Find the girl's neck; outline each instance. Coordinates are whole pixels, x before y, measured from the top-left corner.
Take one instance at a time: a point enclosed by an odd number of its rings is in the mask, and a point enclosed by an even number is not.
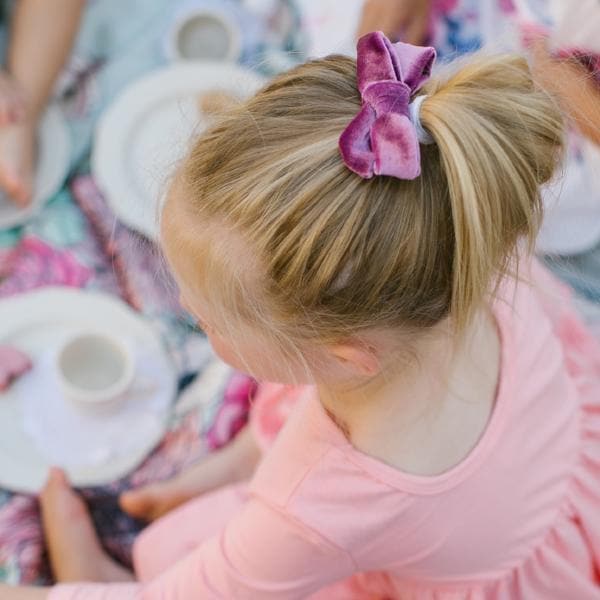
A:
[[[485,429],[493,408],[499,372],[500,344],[494,317],[488,312],[482,312],[473,322],[462,342],[458,344],[445,327],[423,340],[416,349],[416,357],[411,363],[359,388],[340,390],[319,389],[321,400],[325,408],[356,448],[404,471],[425,475],[438,474],[460,462],[473,447]]]

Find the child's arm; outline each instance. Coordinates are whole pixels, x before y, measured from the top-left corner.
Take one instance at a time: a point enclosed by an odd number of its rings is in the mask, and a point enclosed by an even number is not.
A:
[[[569,59],[553,58],[548,51],[543,40],[539,39],[533,44],[533,75],[542,86],[555,95],[565,111],[579,131],[583,135],[600,146],[600,87],[590,74],[581,66]]]
[[[25,92],[27,113],[30,119],[36,120],[45,106],[58,75],[69,55],[78,27],[85,2],[81,0],[17,0],[10,26],[10,36],[7,69]]]
[[[173,600],[200,600],[211,598],[258,600],[287,600],[291,598],[305,598],[329,584],[350,576],[357,569],[353,560],[347,552],[312,528],[304,524],[282,506],[260,498],[255,491],[241,511],[234,516],[222,532],[205,542],[153,581],[117,584],[88,583],[59,585],[53,588],[48,598],[16,596],[8,600]],[[138,553],[138,560],[143,562],[145,558]],[[151,554],[155,548],[145,548]]]
[[[25,205],[31,200],[34,180],[38,121],[54,88],[55,81],[70,52],[83,8],[84,0],[17,0],[11,21],[7,63],[7,73],[0,73],[0,187],[17,205]]]

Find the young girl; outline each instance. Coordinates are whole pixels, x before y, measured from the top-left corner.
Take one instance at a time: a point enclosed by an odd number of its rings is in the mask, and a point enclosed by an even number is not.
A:
[[[600,127],[600,71],[593,78],[594,57],[600,69],[600,58],[588,53],[600,47],[594,35],[600,24],[600,3],[593,0],[565,3],[561,0],[456,0],[431,2],[427,0],[365,0],[363,19],[359,29],[365,31],[382,30],[403,41],[419,43],[427,36],[429,23],[438,54],[445,56],[473,50],[478,45],[521,47],[529,56],[534,79],[555,97],[567,118],[569,153],[563,162],[559,179],[541,190],[545,201],[544,222],[537,236],[536,251],[552,255],[546,258],[552,269],[590,300],[600,301],[600,246],[594,248],[600,241],[600,148]],[[181,503],[224,483],[224,474],[239,470],[238,448],[236,444],[166,481],[149,485],[127,493],[122,498],[122,506],[133,516],[153,520]],[[595,323],[598,319],[591,308],[590,315]],[[259,408],[254,414],[266,412]]]
[[[600,597],[600,349],[572,313],[567,294],[528,255],[540,216],[539,186],[551,178],[561,149],[562,123],[554,102],[534,86],[524,60],[514,57],[478,57],[449,73],[429,78],[434,50],[389,42],[380,32],[360,39],[357,61],[335,56],[304,65],[277,79],[202,137],[177,175],[162,219],[164,249],[179,282],[183,302],[205,328],[218,355],[262,380],[292,384],[297,405],[247,487],[236,485],[208,494],[157,522],[140,538],[135,551],[137,582],[101,583],[128,577],[102,554],[84,509],[59,472],[53,475],[42,498],[50,552],[59,580],[91,582],[59,585],[50,590],[0,588],[2,600],[255,599],[321,598],[326,599],[595,599]]]

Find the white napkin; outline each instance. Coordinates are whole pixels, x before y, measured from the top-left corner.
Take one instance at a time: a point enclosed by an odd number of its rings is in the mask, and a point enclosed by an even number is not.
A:
[[[317,2],[313,0],[297,0],[296,4],[301,11],[303,24],[308,37],[308,53],[310,57],[321,57],[333,53],[340,53],[355,56],[356,52],[356,35],[362,11],[363,0],[347,0],[343,2],[336,0],[321,0]]]
[[[116,408],[105,411],[101,408],[86,410],[74,405],[63,397],[55,367],[56,350],[52,349],[36,358],[33,370],[19,382],[19,395],[22,399],[23,429],[31,438],[34,445],[50,464],[67,468],[97,466],[128,455],[164,426],[164,422],[171,405],[173,390],[169,366],[157,355],[138,355],[136,359],[136,377],[124,400]]]
[[[556,47],[578,48],[595,53],[600,53],[600,2],[596,0],[549,0],[554,23],[552,39]]]

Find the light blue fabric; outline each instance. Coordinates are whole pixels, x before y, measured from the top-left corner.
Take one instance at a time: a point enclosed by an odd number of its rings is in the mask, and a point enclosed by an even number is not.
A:
[[[128,84],[147,73],[168,63],[165,48],[165,39],[177,13],[187,6],[209,6],[215,0],[89,0],[70,63],[63,78],[61,94],[66,98],[62,101],[69,124],[73,146],[72,165],[76,165],[88,155],[96,122],[102,113]],[[241,12],[235,15],[240,24],[245,22],[245,36],[253,31],[253,42],[246,45],[241,63],[271,75],[280,65],[287,67],[286,57],[290,52],[302,60],[300,18],[290,2],[282,0],[292,15],[295,27],[282,37],[269,36],[271,43],[260,42],[257,23],[250,23],[250,16]],[[224,6],[235,12],[236,0],[222,0]]]
[[[88,5],[74,49],[67,77],[71,77],[75,96],[64,103],[70,129],[73,146],[72,165],[77,164],[86,154],[89,149],[97,119],[123,88],[137,78],[164,64],[165,59],[161,44],[165,29],[176,3],[164,0],[92,0]],[[80,78],[81,74],[88,79],[82,87]]]

